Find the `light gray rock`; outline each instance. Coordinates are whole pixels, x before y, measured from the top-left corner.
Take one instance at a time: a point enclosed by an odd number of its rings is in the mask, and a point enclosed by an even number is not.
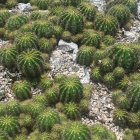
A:
[[[24,4],[26,3],[18,3],[17,8],[19,11],[20,12],[28,12],[32,11],[32,7],[30,3]]]

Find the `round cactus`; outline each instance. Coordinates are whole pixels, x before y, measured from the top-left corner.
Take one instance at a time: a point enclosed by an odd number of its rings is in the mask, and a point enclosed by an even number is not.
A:
[[[77,7],[83,0],[75,0],[77,1],[73,0],[61,0],[62,4],[65,6],[73,6]]]
[[[82,137],[82,140],[91,140],[90,133],[89,129],[84,125],[78,122],[75,122],[73,123],[68,127],[65,128],[62,136],[64,140],[81,140]]]
[[[126,76],[124,76],[124,78],[120,80],[118,84],[118,88],[122,89],[123,90],[124,90],[128,87],[129,83],[129,78]]]
[[[58,113],[53,110],[46,110],[40,114],[37,119],[37,125],[40,131],[50,131],[55,124],[59,124],[60,122],[60,118]]]
[[[71,42],[71,38],[72,34],[68,31],[64,31],[62,34],[62,39],[67,42]]]
[[[79,7],[80,12],[85,16],[87,20],[93,21],[95,19],[96,11],[96,10],[95,6],[91,5],[90,3],[84,2],[85,3],[81,3]]]
[[[30,0],[17,0],[18,3],[29,3]]]
[[[6,21],[10,16],[10,12],[7,10],[0,10],[0,27],[3,27],[5,25]]]
[[[64,9],[64,7],[62,6],[57,6],[55,7],[54,7],[50,9],[51,13],[51,15],[58,16],[59,16],[63,13]]]
[[[16,0],[7,0],[6,4],[6,8],[10,9],[16,6],[17,2]]]
[[[40,75],[43,71],[43,58],[41,56],[40,52],[39,52],[35,50],[30,50],[32,51],[23,52],[20,56],[19,54],[18,63],[20,69],[23,74],[29,77],[35,77],[40,76]]]
[[[139,81],[140,79],[140,73],[136,72],[135,72],[129,75],[131,76],[129,78],[131,79],[129,80],[133,82],[134,81]]]
[[[81,114],[85,115],[86,114],[89,112],[89,100],[85,99],[82,99],[80,102],[79,106]]]
[[[0,140],[8,140],[8,137],[6,133],[1,130],[0,131]]]
[[[83,95],[83,88],[82,84],[81,84],[79,79],[72,76],[69,77],[68,77],[60,84],[59,88],[60,96],[60,100],[63,102],[79,102]]]
[[[18,131],[19,133],[20,127],[18,121],[15,117],[11,116],[6,116],[8,115],[0,117],[0,122],[1,130],[11,136],[15,135]]]
[[[51,1],[49,0],[36,0],[36,4],[39,8],[39,9],[43,10],[47,10],[49,6]]]
[[[91,77],[92,81],[97,82],[97,83],[102,81],[102,75],[99,67],[96,67],[92,69],[91,73]]]
[[[129,10],[126,6],[119,4],[117,5],[116,5],[109,9],[111,10],[108,11],[108,15],[109,14],[115,17],[118,21],[121,27],[127,23],[129,21],[130,17],[130,11]]]
[[[77,63],[81,65],[90,66],[90,65],[93,61],[94,49],[93,47],[82,45],[84,46],[81,46],[77,56]]]
[[[18,34],[29,32],[32,32],[32,24],[30,23],[26,23],[28,24],[24,24],[21,28],[20,26],[19,30],[17,30],[17,32],[16,36],[17,38]]]
[[[114,92],[113,90],[112,96],[112,100],[115,105],[116,105],[118,100],[120,97],[120,95],[121,97],[123,93],[122,90],[115,90]]]
[[[105,58],[107,54],[105,50],[101,50],[100,49],[96,50],[96,52],[94,54],[93,58],[96,62]]]
[[[57,39],[58,41],[61,37],[63,32],[63,30],[61,26],[54,26],[54,35]]]
[[[32,96],[31,92],[31,88],[30,84],[26,81],[25,80],[23,81],[16,81],[13,85],[12,89],[17,99],[22,100],[20,101],[31,98]]]
[[[30,16],[31,20],[36,21],[34,20],[39,20],[43,18],[43,13],[37,11],[33,11]]]
[[[107,35],[114,35],[112,36],[116,35],[118,28],[118,22],[113,16],[109,15],[100,15],[102,14],[98,15],[97,16],[95,20],[95,28],[98,30],[103,32]]]
[[[123,79],[123,78],[125,74],[125,70],[121,67],[117,67],[113,70],[113,74],[116,80],[118,80]]]
[[[60,15],[60,21],[59,21],[61,26],[66,30],[70,31],[71,33],[76,34],[82,31],[83,30],[83,26],[84,22],[83,23],[83,18],[79,12],[75,9],[71,7],[70,7],[66,9],[64,13]]]
[[[15,38],[15,45],[18,52],[27,51],[28,50],[37,49],[38,47],[38,38],[36,37],[37,36],[29,32],[26,33],[23,33],[19,35]]]
[[[16,65],[17,53],[16,49],[11,45],[10,45],[3,47],[0,51],[0,64],[1,64],[6,67],[10,69],[11,68],[12,68]]]
[[[32,31],[36,33],[37,36],[42,37],[51,37],[53,33],[53,28],[51,24],[51,23],[44,21],[37,21],[33,23],[32,27]]]
[[[91,46],[98,48],[100,47],[101,39],[101,34],[91,29],[87,30],[84,32],[83,38],[81,43],[86,45]]]
[[[6,113],[6,105],[4,103],[0,103],[0,116],[4,116]]]
[[[45,106],[47,106],[48,105],[48,101],[45,95],[43,94],[39,95],[41,94],[34,96],[33,98],[33,102],[43,104]]]
[[[21,135],[17,135],[14,140],[26,140],[27,138],[27,136],[22,134]]]
[[[72,119],[70,120],[75,120],[79,118],[80,116],[80,112],[78,106],[74,103],[69,103],[65,105],[64,110],[65,115],[66,113],[67,118]]]
[[[28,22],[28,20],[27,16],[23,15],[15,15],[11,17],[10,17],[7,22],[6,25],[7,28],[12,31],[15,30],[19,29],[20,27]]]
[[[110,35],[105,35],[103,38],[103,43],[108,46],[113,45],[115,43],[115,39]]]

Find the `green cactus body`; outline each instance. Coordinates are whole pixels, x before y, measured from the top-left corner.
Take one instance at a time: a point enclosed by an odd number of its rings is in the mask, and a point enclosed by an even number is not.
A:
[[[92,46],[98,48],[100,47],[101,39],[101,34],[100,33],[95,31],[91,29],[89,29],[85,31],[83,37],[82,42],[80,43],[87,45],[88,46]]]
[[[113,70],[113,74],[116,80],[118,80],[123,79],[123,78],[125,74],[125,70],[121,67],[117,67]]]
[[[89,112],[89,100],[85,99],[82,99],[80,102],[79,106],[81,114],[85,115],[86,114]]]
[[[78,122],[75,122],[73,123],[68,127],[65,128],[62,136],[64,140],[91,140],[90,133],[89,129],[84,125]]]
[[[134,82],[135,81],[139,81],[140,79],[140,73],[139,72],[135,72],[131,74],[130,75],[129,79],[130,77],[130,81]]]
[[[53,110],[46,110],[40,114],[37,119],[37,124],[40,131],[51,131],[52,127],[56,124],[59,124],[60,122],[60,118],[58,113]]]
[[[113,90],[112,96],[112,100],[115,105],[116,105],[118,100],[120,97],[121,95],[122,97],[123,92],[120,90],[115,90],[114,92]]]
[[[77,56],[77,63],[81,65],[90,66],[90,65],[93,61],[94,49],[93,47],[82,45],[84,46],[81,46]]]
[[[140,123],[140,120],[137,114],[133,113],[130,113],[128,116],[128,123],[131,128],[138,128]]]
[[[96,9],[95,6],[91,5],[90,3],[84,2],[85,3],[81,3],[79,7],[80,12],[85,16],[87,20],[93,21],[95,17],[96,13]]]
[[[17,50],[19,50],[17,51],[21,53],[23,51],[32,50],[33,49],[37,49],[38,47],[38,38],[36,37],[37,36],[29,32],[26,33],[23,33],[19,35],[15,38],[15,44]]]
[[[15,15],[11,17],[10,17],[7,22],[6,25],[7,29],[11,30],[12,31],[19,29],[19,28],[28,22],[28,20],[27,16],[23,15]]]
[[[27,3],[31,0],[17,0],[18,3]]]
[[[21,135],[17,135],[15,139],[13,140],[26,140],[27,138],[27,136],[22,134]]]
[[[92,69],[91,73],[91,77],[92,81],[97,82],[101,82],[102,80],[102,75],[99,67],[95,67],[97,68]]]
[[[83,25],[84,23],[83,18],[79,12],[75,9],[72,7],[68,7],[70,8],[67,8],[63,14],[62,13],[60,17],[60,21],[59,21],[61,26],[66,30],[70,31],[71,33],[76,34],[82,31],[83,29]]]
[[[39,9],[43,10],[47,10],[51,2],[50,0],[36,0],[36,4],[39,8]]]
[[[15,135],[20,129],[20,127],[18,121],[15,117],[11,116],[6,116],[8,115],[0,117],[0,122],[1,130],[11,136]]]
[[[124,76],[124,78],[120,80],[117,86],[119,86],[117,87],[121,89],[124,90],[128,87],[129,83],[129,78],[126,76]]]
[[[116,35],[118,28],[118,22],[113,16],[107,15],[97,15],[96,19],[95,20],[95,28],[98,30],[103,32],[107,35],[114,35],[112,36]]]
[[[69,119],[74,120],[78,119],[80,116],[80,112],[78,106],[74,103],[68,103],[70,104],[66,104],[64,108],[64,112]]]
[[[19,55],[18,62],[19,67],[22,73],[26,76],[31,77],[35,77],[40,76],[40,75],[43,71],[43,58],[41,56],[40,52],[39,52],[35,50],[30,50],[32,51],[23,52],[23,53]]]
[[[108,46],[113,45],[115,43],[115,39],[110,35],[105,35],[103,38],[103,43]]]
[[[130,12],[128,8],[126,6],[119,4],[120,5],[116,5],[111,8],[108,12],[108,14],[109,14],[115,17],[118,21],[121,27],[127,23],[129,21],[130,17]]]
[[[51,15],[58,16],[59,16],[63,13],[64,9],[64,7],[62,6],[55,6],[57,7],[53,7],[51,10]]]
[[[37,11],[33,11],[30,16],[31,20],[36,21],[34,20],[39,20],[43,18],[43,14],[42,13]]]
[[[58,41],[60,39],[63,33],[63,30],[61,26],[54,26],[54,34]]]
[[[10,69],[10,68],[14,68],[12,67],[16,65],[17,52],[15,48],[11,45],[7,45],[9,46],[6,46],[0,50],[0,63],[4,66]]]
[[[0,140],[8,140],[8,137],[6,133],[0,130]]]
[[[79,102],[83,95],[83,88],[82,84],[81,84],[79,79],[77,78],[72,77],[68,77],[60,84],[59,88],[60,96],[60,101],[68,103],[66,102]]]
[[[39,95],[41,94],[34,96],[33,98],[33,102],[43,104],[45,106],[49,105],[48,104],[48,102],[46,96],[43,94]]]
[[[10,16],[10,12],[7,10],[0,10],[0,27],[3,27],[4,26],[6,21]]]
[[[6,4],[6,8],[10,9],[16,6],[17,2],[16,0],[7,0]]]
[[[20,26],[19,30],[17,30],[17,34],[25,33],[30,32],[32,32],[32,24],[30,23],[26,23],[28,24],[24,24],[21,28]],[[16,35],[16,37],[17,37],[17,36]]]
[[[102,50],[98,49],[94,54],[93,59],[97,62],[100,60],[104,59],[106,56],[107,55],[105,50]]]
[[[83,0],[61,0],[62,4],[65,6],[73,6],[77,7]]]
[[[0,116],[4,116],[6,113],[6,105],[4,103],[0,103]]]
[[[71,42],[71,38],[72,34],[68,31],[64,31],[62,34],[62,39],[67,42]]]
[[[12,89],[17,99],[22,100],[20,101],[31,98],[32,96],[31,92],[31,88],[30,84],[26,81],[25,80],[23,81],[16,81],[13,85]]]

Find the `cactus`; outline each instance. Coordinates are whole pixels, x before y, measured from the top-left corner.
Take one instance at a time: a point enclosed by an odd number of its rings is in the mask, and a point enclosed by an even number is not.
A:
[[[54,26],[54,36],[55,36],[57,40],[61,39],[62,33],[63,35],[63,30],[61,26]]]
[[[96,11],[96,10],[95,6],[91,5],[90,3],[84,2],[85,3],[81,3],[79,7],[80,12],[85,16],[87,20],[93,21],[95,19]]]
[[[89,110],[89,100],[85,99],[82,99],[80,102],[79,106],[81,114],[86,115],[84,114],[88,114]]]
[[[63,140],[82,140],[80,139],[85,140],[91,140],[90,132],[88,128],[88,127],[83,124],[82,124],[79,122],[74,122],[72,123],[71,124],[71,125],[65,128],[62,136],[63,138]]]
[[[36,0],[36,4],[39,8],[39,9],[43,10],[47,10],[51,2],[50,0]]]
[[[32,32],[32,24],[30,23],[26,23],[28,24],[24,24],[22,27],[21,26],[17,32],[17,34],[25,33],[30,32]],[[16,37],[17,37],[17,36],[16,35]]]
[[[66,102],[79,102],[83,95],[83,87],[79,79],[72,76],[68,77],[61,83],[59,87],[60,97],[60,101],[68,103]]]
[[[84,23],[83,18],[79,12],[75,9],[71,7],[70,7],[66,9],[64,13],[60,15],[60,21],[59,21],[61,26],[66,30],[70,31],[71,33],[76,34],[82,31],[83,29],[83,25]]]
[[[0,64],[1,64],[6,67],[10,69],[11,68],[12,68],[16,65],[17,53],[16,49],[11,45],[10,45],[3,47],[0,51]]]
[[[96,68],[92,69],[91,73],[91,77],[92,81],[97,82],[97,83],[102,81],[102,75],[99,67],[94,67]]]
[[[23,81],[16,81],[13,85],[12,89],[17,99],[22,100],[20,101],[31,98],[32,96],[31,92],[31,88],[30,84],[26,81],[25,80]]]
[[[27,16],[23,15],[15,15],[11,17],[10,17],[7,22],[6,25],[7,29],[13,31],[18,29],[22,26],[28,22],[28,20]]]
[[[129,10],[126,6],[119,4],[117,5],[116,5],[110,8],[108,12],[108,14],[109,14],[115,17],[118,21],[121,27],[122,27],[129,21],[130,17],[130,11]]]
[[[64,31],[62,34],[62,39],[67,42],[71,42],[71,38],[72,34],[68,31]]]
[[[64,7],[62,6],[57,6],[55,7],[54,7],[50,9],[51,11],[51,15],[58,16],[59,16],[63,13],[64,9]]]
[[[6,113],[6,105],[4,103],[0,103],[0,116],[4,116]]]
[[[115,36],[117,32],[118,28],[118,22],[114,17],[110,15],[105,15],[103,14],[101,15],[102,14],[98,15],[97,16],[95,20],[95,28],[98,30],[103,32],[107,35],[111,35]]]
[[[113,45],[115,43],[115,39],[110,35],[105,35],[103,38],[103,43],[108,46]]]
[[[26,140],[27,138],[27,136],[22,134],[18,135],[17,135],[14,140]]]
[[[40,76],[40,75],[43,71],[43,58],[41,56],[40,52],[39,52],[35,50],[31,50],[31,51],[24,52],[20,54],[18,58],[18,62],[19,68],[24,75],[30,77],[35,77]]]
[[[128,87],[129,83],[129,78],[126,76],[124,76],[124,78],[120,80],[117,86],[119,86],[117,87],[121,89],[124,90]]]
[[[118,66],[122,67],[128,72],[134,69],[135,69],[135,68],[137,64],[137,60],[138,58],[137,53],[132,47],[127,44],[116,44],[118,45],[114,45],[113,58],[115,65]]]
[[[29,0],[17,0],[18,3],[29,3],[31,1]]]
[[[138,82],[133,82],[129,87],[128,94],[128,98],[130,102],[130,107],[132,111],[136,111],[140,110],[140,83]]]
[[[83,39],[82,39],[81,43],[86,45],[91,46],[98,48],[100,47],[101,39],[101,34],[100,33],[95,31],[91,29],[87,30],[86,30],[83,35]]]
[[[140,129],[135,129],[133,133],[134,133],[134,136],[136,140],[139,140],[140,138]]]
[[[134,81],[139,81],[140,79],[140,73],[136,72],[135,72],[129,75],[131,76],[129,78],[131,79],[129,80],[133,82]]]
[[[26,33],[23,33],[19,35],[15,38],[15,44],[17,51],[21,53],[23,51],[32,50],[33,49],[37,49],[38,47],[38,38],[36,37],[37,36],[29,32]]]
[[[8,140],[8,137],[6,133],[0,130],[0,140]]]
[[[119,109],[115,109],[117,110],[114,110],[113,114],[113,118],[114,122],[115,123],[120,126],[123,127],[127,126],[126,125],[127,117],[127,112],[123,110]]]
[[[44,21],[35,21],[32,26],[32,31],[36,33],[37,36],[42,37],[47,37],[48,38],[52,36],[53,32],[53,28],[51,24],[51,23]]]
[[[60,122],[60,118],[58,113],[53,110],[46,110],[44,111],[38,116],[37,121],[37,125],[40,131],[50,131],[55,124],[59,124]]]
[[[84,0],[75,0],[77,1],[73,0],[61,0],[61,3],[65,6],[71,6],[78,7],[76,6],[80,5],[80,3]]]
[[[99,59],[100,60],[101,60],[105,58],[107,54],[105,50],[101,50],[100,49],[96,50],[96,52],[94,54],[93,58],[97,63]]]
[[[10,16],[10,12],[7,10],[0,10],[0,27],[3,27],[5,25],[6,21]]]
[[[81,65],[90,66],[90,65],[93,61],[94,49],[93,47],[83,45],[83,46],[80,47],[77,57],[77,63]]]
[[[113,70],[113,74],[116,80],[120,80],[123,79],[123,78],[125,74],[125,70],[121,67],[117,67]]]
[[[72,119],[70,120],[75,120],[79,118],[80,116],[80,112],[78,106],[74,103],[69,103],[65,105],[64,108],[64,113],[66,114],[67,118]]]
[[[33,98],[33,102],[43,104],[44,106],[48,106],[48,101],[45,95],[43,94],[39,95],[41,94],[34,96]]]
[[[7,8],[10,9],[16,6],[17,2],[16,0],[7,0],[6,5]]]
[[[44,15],[43,14],[43,13],[37,11],[33,11],[30,16],[31,20],[33,20],[33,21],[42,19]]]
[[[4,39],[5,34],[6,30],[4,28],[0,28],[0,38]]]
[[[56,111],[63,112],[64,110],[64,105],[60,102],[58,102],[55,106],[55,108],[58,110]]]
[[[53,49],[53,47],[50,41],[50,40],[43,38],[41,39],[40,39],[39,43],[39,47],[41,52],[50,54]]]
[[[8,115],[0,117],[0,122],[1,130],[11,136],[15,135],[18,131],[19,133],[20,127],[18,121],[15,117],[11,116],[6,116]]]
[[[116,105],[118,100],[120,97],[120,95],[121,97],[123,93],[122,90],[115,90],[114,92],[113,90],[112,96],[112,100],[115,105]]]

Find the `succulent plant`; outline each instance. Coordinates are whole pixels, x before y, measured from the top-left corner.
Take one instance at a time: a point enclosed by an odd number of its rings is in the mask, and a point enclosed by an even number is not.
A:
[[[55,82],[60,84],[61,83],[63,82],[64,79],[65,81],[66,75],[62,74],[56,74],[54,78],[54,80]]]
[[[43,104],[44,106],[48,106],[48,101],[45,95],[43,94],[39,95],[41,94],[37,95],[32,98],[33,100],[33,102]]]
[[[79,102],[83,95],[83,87],[79,79],[79,78],[73,76],[69,76],[71,77],[68,77],[61,83],[59,87],[60,97],[60,101],[67,103],[68,102]]]
[[[63,35],[63,30],[61,26],[54,26],[54,35],[57,39],[57,40],[61,39],[62,33]]]
[[[123,90],[124,90],[128,87],[129,83],[129,78],[126,76],[124,76],[124,78],[120,80],[118,84],[117,83],[118,88],[122,89]]]
[[[128,72],[134,69],[135,69],[135,68],[137,64],[137,60],[138,58],[137,53],[132,47],[127,44],[116,44],[118,45],[114,45],[113,58],[115,65],[118,66],[122,67]]]
[[[122,127],[125,127],[126,126],[127,118],[127,112],[123,110],[119,109],[115,109],[117,110],[114,110],[113,115],[113,119],[116,124]]]
[[[93,59],[97,62],[100,60],[104,59],[104,57],[105,59],[107,54],[105,50],[103,50],[97,49],[95,53],[94,54]]]
[[[91,139],[90,132],[87,126],[84,126],[86,125],[79,123],[81,122],[74,122],[72,123],[71,124],[71,125],[65,128],[62,136],[64,140],[82,140],[80,139],[85,140],[90,140]]]
[[[0,38],[2,38],[3,39],[5,35],[6,30],[4,28],[0,28]]]
[[[68,31],[64,31],[62,34],[62,39],[67,42],[71,42],[71,38],[72,34]]]
[[[99,67],[96,67],[92,69],[91,73],[91,77],[92,81],[97,82],[97,83],[102,81],[102,75]]]
[[[103,43],[108,46],[113,45],[115,42],[115,38],[114,40],[113,36],[109,35],[105,35],[103,38]]]
[[[40,75],[43,71],[43,58],[41,56],[40,52],[39,52],[35,50],[31,50],[31,51],[24,52],[20,54],[18,58],[18,62],[19,68],[24,75],[30,77],[35,77],[40,76]]]
[[[13,15],[15,16],[11,16],[8,20],[6,24],[7,29],[13,31],[18,29],[22,26],[28,22],[28,17],[24,15]]]
[[[87,84],[83,85],[83,99],[91,100],[89,99],[91,99],[91,95],[93,88],[91,85]]]
[[[77,57],[77,63],[81,65],[90,66],[90,65],[93,61],[94,49],[93,47],[83,45],[83,46],[80,47]]]
[[[55,108],[58,110],[56,111],[63,112],[64,110],[64,105],[60,102],[58,102],[55,106]]]
[[[31,92],[31,88],[30,84],[26,81],[25,80],[23,81],[16,81],[13,85],[12,89],[17,99],[22,100],[20,101],[31,98],[32,96]]]
[[[6,8],[10,9],[16,6],[17,2],[16,0],[7,0],[6,4]]]
[[[73,6],[77,7],[83,0],[75,0],[77,1],[73,0],[61,0],[62,4],[65,6]]]
[[[96,14],[96,10],[95,6],[91,5],[90,3],[84,2],[80,4],[79,9],[81,13],[85,16],[87,20],[93,21],[95,18]]]
[[[116,5],[110,8],[109,12],[108,10],[108,14],[109,14],[115,17],[118,21],[121,27],[127,23],[129,21],[130,17],[130,12],[128,8],[129,7],[124,6],[126,5],[119,4],[117,5]]]
[[[133,133],[134,133],[134,136],[136,140],[139,140],[140,138],[140,129],[135,129]]]
[[[70,31],[71,33],[76,34],[82,31],[83,29],[83,25],[84,23],[82,15],[74,8],[70,7],[66,9],[64,13],[60,15],[60,21],[59,21],[61,26],[66,30]]]
[[[27,136],[23,134],[19,134],[21,135],[17,135],[14,140],[26,140],[27,138]]]
[[[98,32],[91,29],[89,29],[85,31],[83,35],[83,39],[82,39],[81,43],[87,45],[88,46],[92,46],[98,48],[100,47],[101,39],[101,34]]]
[[[112,36],[116,35],[118,28],[118,22],[113,16],[109,15],[105,14],[107,15],[101,14],[99,16],[98,14],[95,20],[95,28],[98,30],[103,32],[107,35],[114,35]]]
[[[63,13],[64,9],[64,7],[62,6],[56,6],[54,7],[53,7],[50,9],[51,13],[51,15],[58,16],[59,16]]]
[[[47,10],[51,2],[50,0],[36,0],[36,4],[39,8],[39,9],[43,10]]]
[[[125,74],[125,70],[121,67],[117,67],[113,70],[113,74],[116,80],[120,80],[123,79],[123,78]]]
[[[31,20],[36,21],[34,20],[39,20],[43,18],[43,14],[42,13],[37,11],[33,11],[30,16]]]
[[[0,16],[0,27],[3,27],[5,25],[5,21],[1,15]]]
[[[134,132],[130,129],[125,129],[124,136],[123,135],[123,140],[134,140],[135,139],[133,133]]]
[[[40,131],[50,131],[55,124],[59,124],[60,123],[60,119],[59,115],[56,111],[52,110],[47,110],[43,111],[38,117],[37,120],[37,125]]]
[[[23,33],[18,35],[15,39],[15,44],[17,51],[21,53],[21,52],[34,49],[38,49],[38,38],[33,33],[27,32],[28,33]]]
[[[89,112],[89,100],[85,99],[82,99],[79,104],[79,106],[81,114],[85,115],[86,114]]]
[[[27,3],[31,0],[17,0],[18,3]]]
[[[16,65],[17,53],[17,52],[14,46],[10,45],[3,47],[0,51],[0,64],[1,64],[6,67],[10,69],[11,68],[12,68]]]
[[[7,10],[0,10],[0,27],[3,27],[5,24],[7,20],[10,16],[10,12]]]
[[[8,137],[6,133],[1,130],[0,131],[0,140],[8,140]]]
[[[70,103],[72,102],[69,103],[64,106],[64,113],[66,114],[67,118],[72,119],[70,120],[75,120],[79,118],[80,116],[80,111],[78,106],[74,103]]]
[[[103,78],[103,81],[105,85],[109,88],[113,88],[115,84],[115,79],[112,72],[111,73],[107,73]]]
[[[47,38],[52,36],[53,32],[53,28],[51,24],[51,23],[44,21],[35,21],[32,26],[32,31],[36,33],[37,36],[42,37],[47,37]]]
[[[15,135],[18,131],[19,133],[20,127],[18,121],[15,117],[11,116],[6,116],[8,115],[0,117],[0,122],[1,130],[11,136]]]
[[[140,79],[140,73],[136,72],[135,72],[129,75],[131,76],[129,78],[131,79],[129,80],[133,82],[134,81],[139,81]]]
[[[123,93],[122,90],[118,89],[116,90],[114,90],[112,94],[112,100],[115,105],[116,105],[118,100],[120,97],[120,95],[121,97]]]
[[[6,113],[6,104],[2,103],[0,103],[0,116],[4,116]]]

